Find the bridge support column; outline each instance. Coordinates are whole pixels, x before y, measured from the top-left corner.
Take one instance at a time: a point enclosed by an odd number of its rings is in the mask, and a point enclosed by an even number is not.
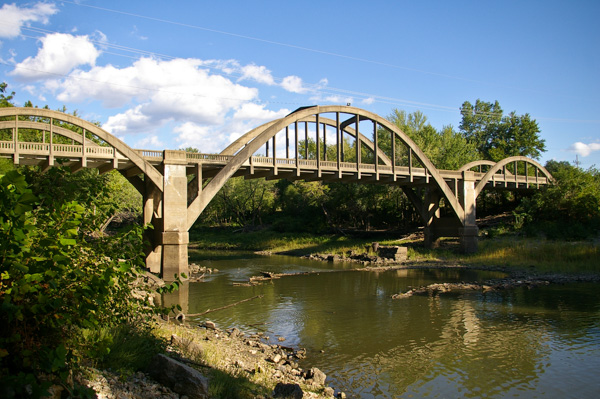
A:
[[[187,183],[186,167],[187,163],[185,151],[164,150],[163,166],[164,186],[162,205],[162,226],[156,237],[162,249],[161,260],[162,266],[161,270],[162,278],[166,281],[172,281],[183,273],[189,275],[188,264],[188,251],[189,235],[187,231]]]
[[[462,251],[466,253],[473,253],[477,251],[478,247],[478,228],[476,222],[476,201],[475,180],[474,171],[463,171],[463,178],[460,182],[459,187],[461,204],[465,212],[465,216],[463,221],[462,226],[459,230]]]
[[[155,227],[151,230],[146,230],[146,239],[148,242],[148,246],[146,250],[146,265],[151,273],[160,273],[162,264],[162,247],[158,235],[162,228],[162,192],[148,179],[143,182],[145,183],[143,195],[143,213],[144,225],[151,223]]]

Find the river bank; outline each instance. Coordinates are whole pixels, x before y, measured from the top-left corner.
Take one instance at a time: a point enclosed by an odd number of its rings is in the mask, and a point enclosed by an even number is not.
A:
[[[182,323],[170,321],[158,320],[154,332],[169,342],[165,356],[159,354],[163,359],[168,357],[168,363],[154,367],[154,359],[145,372],[138,372],[128,375],[87,367],[77,378],[79,382],[95,391],[99,399],[150,398],[178,399],[221,398],[320,398],[345,397],[344,393],[336,391],[327,384],[327,376],[317,368],[303,369],[296,363],[305,356],[306,350],[290,348],[282,344],[267,344],[262,334],[247,335],[236,328],[222,330],[209,320],[199,324],[191,322]],[[188,378],[187,373],[196,376]],[[169,374],[174,374],[171,381]]]

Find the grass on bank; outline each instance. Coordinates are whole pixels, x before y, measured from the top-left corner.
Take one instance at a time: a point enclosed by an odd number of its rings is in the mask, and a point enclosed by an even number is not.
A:
[[[80,338],[78,345],[80,354],[86,357],[85,364],[95,368],[111,370],[119,375],[121,379],[126,379],[137,371],[145,371],[152,358],[159,353],[167,353],[170,338],[172,334],[197,342],[202,338],[199,331],[192,333],[190,329],[172,323],[158,322],[153,324],[152,328],[140,328],[126,324],[115,328],[100,327],[81,331]],[[259,395],[268,396],[273,389],[273,383],[265,374],[256,373],[250,378],[226,368],[226,356],[217,345],[209,341],[202,341],[202,351],[198,352],[185,348],[177,348],[184,357],[197,364],[204,364],[210,367],[199,367],[200,371],[209,378],[209,391],[211,398],[253,398]]]
[[[510,238],[500,238],[496,239],[486,240],[481,242],[477,253],[462,257],[465,263],[475,265],[480,264],[490,266],[505,266],[517,269],[532,269],[538,272],[551,273],[600,273],[600,253],[598,243],[588,242],[573,242],[553,241],[540,239]]]
[[[267,251],[297,255],[305,255],[317,253],[346,255],[350,252],[364,253],[366,248],[376,241],[383,245],[403,245],[408,247],[409,260],[418,261],[422,260],[451,261],[471,266],[502,267],[549,273],[600,273],[599,243],[591,241],[570,242],[549,240],[541,238],[529,238],[508,234],[499,235],[492,238],[481,238],[478,252],[474,254],[461,254],[457,239],[443,240],[440,248],[430,249],[423,246],[422,239],[407,240],[392,234],[380,234],[363,236],[315,235],[304,233],[279,233],[268,229],[250,232],[237,232],[227,229],[206,229],[193,235],[191,239],[192,246],[199,249],[215,249]]]

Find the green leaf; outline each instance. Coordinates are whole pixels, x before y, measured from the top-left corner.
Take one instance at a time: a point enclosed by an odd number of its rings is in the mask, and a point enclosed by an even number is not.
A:
[[[61,245],[66,246],[72,246],[76,245],[77,241],[74,239],[61,238],[59,241]]]

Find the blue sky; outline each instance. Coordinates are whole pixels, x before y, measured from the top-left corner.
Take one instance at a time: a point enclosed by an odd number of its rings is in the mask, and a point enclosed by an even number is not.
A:
[[[460,124],[459,108],[464,101],[498,101],[505,112],[529,113],[538,123],[547,148],[540,161],[553,159],[573,162],[578,155],[582,167],[600,166],[600,26],[596,21],[600,11],[599,1],[344,1],[146,1],[80,0],[0,2],[0,80],[7,82],[9,91],[15,91],[17,105],[30,100],[36,105],[77,110],[82,118],[97,121],[134,148],[169,149],[193,146],[204,152],[218,152],[240,135],[265,122],[282,116],[303,105],[351,104],[387,117],[395,107],[410,112],[421,110],[435,128]]]

